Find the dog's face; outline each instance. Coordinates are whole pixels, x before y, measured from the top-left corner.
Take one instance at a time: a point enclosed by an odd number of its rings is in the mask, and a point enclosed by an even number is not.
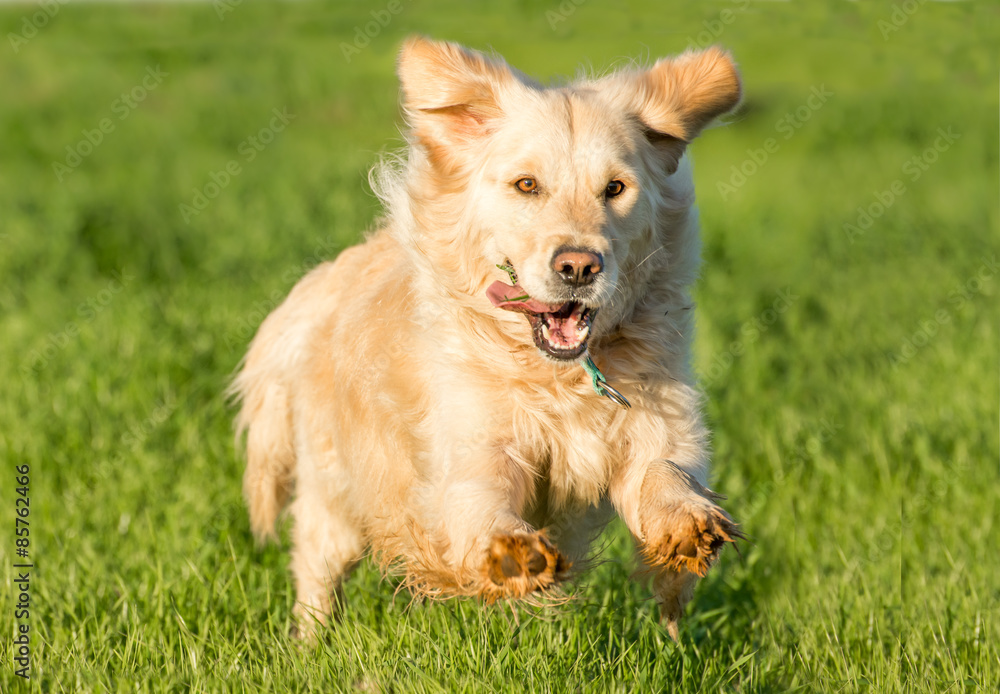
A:
[[[621,315],[635,298],[633,268],[661,246],[658,218],[669,176],[676,170],[686,144],[714,117],[734,107],[741,89],[735,68],[726,54],[715,49],[658,62],[654,67],[558,88],[543,88],[503,64],[452,44],[413,39],[402,50],[399,69],[404,91],[404,104],[416,142],[426,155],[433,179],[424,195],[458,199],[453,221],[468,229],[469,250],[477,257],[464,264],[492,274],[486,294],[495,308],[521,312],[527,317],[535,344],[549,358],[570,362],[583,356],[598,312]]]

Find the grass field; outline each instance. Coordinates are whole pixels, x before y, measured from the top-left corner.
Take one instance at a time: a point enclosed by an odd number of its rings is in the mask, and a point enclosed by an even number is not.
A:
[[[270,4],[219,0],[215,5],[8,5],[0,13],[0,380],[0,657],[0,691],[27,687],[13,672],[15,624],[31,625],[31,688],[44,691],[355,691],[997,692],[1000,681],[1000,573],[997,302],[999,8],[982,3],[704,2],[669,7],[657,2],[470,3]],[[610,528],[603,563],[573,585],[574,602],[550,611],[486,608],[471,601],[414,605],[365,564],[348,585],[346,618],[315,652],[301,651],[287,638],[293,597],[285,547],[255,548],[240,497],[241,469],[222,392],[257,325],[308,268],[358,240],[378,212],[365,175],[380,151],[400,145],[393,58],[401,39],[413,30],[491,48],[536,76],[566,75],[717,41],[732,49],[744,72],[747,96],[741,111],[693,145],[705,240],[696,347],[714,431],[714,486],[752,537],[739,558],[730,551],[699,587],[677,646],[660,629],[646,591],[629,581],[630,552],[621,528]],[[30,618],[15,621],[15,467],[30,469]]]

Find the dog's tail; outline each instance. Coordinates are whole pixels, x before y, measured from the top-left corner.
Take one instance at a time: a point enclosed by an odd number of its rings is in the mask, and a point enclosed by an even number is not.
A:
[[[287,309],[287,302],[265,320],[252,342],[240,370],[229,389],[229,395],[241,401],[241,408],[236,419],[236,435],[238,444],[246,434],[247,465],[243,480],[243,493],[249,508],[251,527],[256,538],[261,541],[274,538],[277,519],[287,503],[293,487],[296,457],[293,438],[294,427],[289,386],[286,377],[289,361],[287,335],[281,334],[286,322],[283,309]]]

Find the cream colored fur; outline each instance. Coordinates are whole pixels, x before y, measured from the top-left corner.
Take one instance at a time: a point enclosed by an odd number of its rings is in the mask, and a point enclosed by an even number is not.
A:
[[[293,562],[301,623],[307,633],[333,609],[330,598],[366,548],[403,571],[413,589],[440,596],[524,597],[561,581],[613,510],[625,520],[654,579],[653,586],[672,636],[696,578],[739,533],[706,487],[709,437],[699,414],[700,398],[689,363],[693,314],[689,288],[699,268],[699,243],[690,169],[683,155],[685,144],[715,117],[738,103],[739,78],[729,56],[716,48],[562,87],[544,89],[502,62],[451,44],[415,38],[405,44],[398,62],[411,147],[403,161],[380,171],[377,183],[386,208],[385,224],[364,243],[311,271],[261,326],[232,389],[243,399],[237,429],[247,432],[248,465],[243,485],[256,535],[268,537],[289,498],[293,520]],[[596,394],[579,362],[557,363],[536,349],[524,316],[493,307],[484,291],[506,275],[495,266],[510,258],[525,289],[541,301],[557,301],[560,281],[550,267],[553,251],[568,245],[602,253],[605,267],[594,286],[597,313],[588,353],[633,406],[629,411]],[[538,180],[538,195],[521,194],[512,184],[526,175]],[[623,194],[607,200],[603,191],[611,179],[625,183]]]

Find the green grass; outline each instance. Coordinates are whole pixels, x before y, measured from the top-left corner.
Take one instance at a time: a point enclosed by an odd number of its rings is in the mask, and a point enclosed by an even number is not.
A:
[[[0,690],[13,691],[15,465],[30,465],[33,686],[44,691],[741,691],[996,692],[1000,676],[998,558],[997,268],[982,265],[996,250],[998,172],[996,47],[1000,41],[1000,11],[983,3],[925,3],[883,40],[893,8],[850,3],[701,3],[669,8],[654,2],[584,3],[561,20],[557,3],[402,3],[402,11],[348,63],[340,46],[387,4],[254,4],[247,0],[219,19],[213,5],[65,6],[16,53],[6,40],[0,48],[0,428],[0,559]],[[297,650],[287,637],[293,596],[285,547],[254,548],[240,496],[241,470],[222,392],[259,321],[310,266],[358,240],[378,212],[364,175],[379,151],[399,145],[394,55],[401,38],[413,30],[495,49],[529,72],[544,77],[679,51],[704,31],[734,50],[746,78],[746,104],[727,126],[711,130],[693,146],[704,230],[706,264],[699,288],[697,363],[704,376],[715,443],[714,484],[753,539],[739,560],[731,551],[700,585],[677,646],[660,629],[646,592],[629,581],[629,550],[620,528],[611,528],[604,562],[574,585],[575,602],[550,612],[483,607],[473,602],[413,605],[366,564],[349,584],[346,618],[314,653]],[[60,182],[51,166],[106,117],[115,129]],[[188,224],[179,210],[234,158],[242,171]],[[290,124],[249,163],[239,145],[268,124],[276,107],[295,115]],[[863,234],[850,238],[843,228],[898,179],[905,188]],[[733,192],[718,185],[771,137],[779,147]],[[903,166],[933,145],[940,127],[960,134],[915,181]],[[167,74],[122,121],[120,97],[158,65]],[[806,105],[813,86],[833,93],[787,140],[786,114]],[[0,9],[0,34],[20,33],[36,5]],[[712,24],[735,6],[730,24]]]

